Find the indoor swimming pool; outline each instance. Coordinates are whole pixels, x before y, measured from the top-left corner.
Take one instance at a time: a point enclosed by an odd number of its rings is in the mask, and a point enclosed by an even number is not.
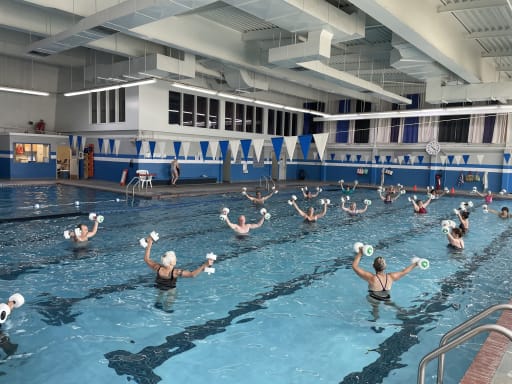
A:
[[[444,333],[490,305],[508,302],[512,294],[507,256],[512,243],[512,230],[508,221],[482,211],[483,198],[445,196],[429,204],[426,215],[415,215],[406,194],[388,206],[379,200],[376,190],[356,190],[351,197],[362,208],[364,198],[373,200],[366,213],[353,218],[339,208],[341,193],[335,186],[309,202],[301,198],[301,190],[282,190],[264,203],[272,218],[240,239],[218,216],[223,207],[229,207],[232,222],[242,213],[250,223],[260,219],[260,209],[239,193],[158,200],[124,201],[125,195],[61,186],[0,188],[0,280],[0,303],[17,291],[25,296],[25,305],[13,311],[1,328],[0,375],[8,383],[213,383],[372,383],[399,384],[416,382],[419,359],[436,347]],[[367,284],[352,271],[353,243],[358,241],[375,246],[374,256],[385,256],[389,271],[403,270],[414,256],[429,259],[430,269],[416,269],[392,286],[393,305],[380,305],[376,314],[367,300]],[[154,230],[161,236],[152,249],[152,259],[158,261],[166,250],[175,250],[180,268],[194,269],[203,263],[208,252],[216,253],[215,274],[202,273],[193,279],[178,279],[176,296],[167,308],[158,303],[154,272],[143,262],[144,252],[138,241]],[[474,203],[463,252],[450,251],[440,225],[442,219],[457,220],[452,210],[468,199]],[[481,335],[446,355],[445,384],[458,384],[484,339]],[[81,221],[91,227],[88,212],[101,213],[105,218],[97,233],[85,246],[77,247],[62,235]],[[320,197],[332,200],[326,215],[314,224],[306,224],[287,202],[294,193],[301,209],[313,205],[318,211]],[[361,267],[372,272],[373,257],[363,257]],[[427,366],[427,383],[435,376],[436,364]],[[491,207],[498,209],[512,202],[495,200]]]

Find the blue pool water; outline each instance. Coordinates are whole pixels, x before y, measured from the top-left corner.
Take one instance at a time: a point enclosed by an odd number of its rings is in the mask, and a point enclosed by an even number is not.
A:
[[[474,197],[475,208],[470,217],[471,229],[465,240],[466,248],[462,253],[450,253],[440,229],[441,219],[455,219],[452,210],[468,198],[446,196],[428,206],[428,215],[415,216],[405,195],[392,205],[384,205],[373,190],[359,190],[351,197],[361,205],[365,197],[374,200],[365,215],[352,219],[335,205],[316,225],[304,224],[287,201],[295,190],[281,191],[265,203],[273,218],[241,240],[218,218],[221,207],[228,206],[232,220],[243,213],[251,223],[259,219],[259,209],[238,193],[155,201],[117,201],[125,196],[61,186],[0,189],[0,280],[0,301],[5,302],[14,291],[24,294],[27,304],[13,312],[1,329],[2,346],[17,344],[16,351],[9,355],[0,347],[0,376],[8,383],[206,383],[410,383],[415,382],[419,360],[438,345],[440,338],[450,329],[490,305],[509,301],[511,297],[508,258],[512,237],[510,224],[480,210],[481,199]],[[355,240],[375,245],[375,255],[385,256],[389,271],[401,270],[408,265],[412,256],[429,258],[432,267],[424,271],[417,268],[393,286],[393,306],[381,305],[376,322],[366,299],[367,284],[351,270]],[[144,251],[137,241],[155,229],[161,238],[152,248],[155,262],[165,250],[175,249],[179,267],[193,269],[203,263],[208,252],[217,253],[216,273],[178,281],[177,296],[168,310],[155,307],[154,274],[143,261]],[[447,355],[446,383],[458,383],[484,338],[474,339]],[[63,231],[87,220],[88,212],[99,212],[106,217],[98,232],[86,247],[78,248],[62,237]],[[320,195],[338,204],[341,193],[334,189]],[[373,258],[365,257],[360,265],[370,271]],[[425,377],[435,377],[435,364],[430,364]],[[299,199],[299,206],[306,208],[309,203]],[[39,220],[12,220],[35,217]]]

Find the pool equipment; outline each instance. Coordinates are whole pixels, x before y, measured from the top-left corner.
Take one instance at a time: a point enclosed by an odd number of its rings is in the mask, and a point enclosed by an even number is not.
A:
[[[271,218],[271,214],[267,212],[268,211],[264,208],[263,207],[260,211],[260,214],[265,217],[264,218],[265,220],[269,220]]]
[[[206,258],[211,260],[216,261],[217,257],[215,254],[210,252],[211,253],[207,253]],[[204,272],[208,273],[209,275],[213,273],[215,273],[215,268],[211,267],[206,267],[204,270]]]
[[[89,213],[89,220],[93,221],[97,221],[98,223],[102,223],[104,220],[104,216],[100,215],[98,215],[95,213]]]
[[[221,212],[223,212],[219,215],[219,219],[222,221],[225,221],[227,219],[227,215],[228,215],[230,211],[229,208],[225,207],[224,207]]]
[[[150,234],[150,237],[154,240],[152,241],[157,242],[159,239],[159,234],[154,231],[153,230]],[[139,240],[139,244],[144,248],[147,248],[148,244],[146,240],[146,238],[142,238]]]
[[[417,264],[417,265],[420,269],[425,270],[429,268],[430,264],[428,260],[428,259],[421,258],[417,257],[413,257],[411,260],[411,262]]]
[[[331,201],[329,200],[331,199],[320,199],[319,203],[323,206],[324,205],[329,205]]]
[[[10,308],[7,304],[3,303],[1,304],[0,305],[0,324],[4,323],[11,312]]]
[[[361,247],[363,248],[362,251],[362,253],[366,256],[372,256],[374,251],[373,246],[368,244],[366,245],[361,242],[356,242],[355,244],[354,242],[353,248],[356,253],[358,253]]]
[[[368,206],[370,206],[372,203],[373,202],[369,199],[365,199],[363,203]]]
[[[14,303],[14,308],[18,308],[22,306],[25,302],[25,300],[23,296],[19,293],[15,293],[9,297],[9,301]]]
[[[288,200],[288,204],[291,205],[293,205],[293,202],[297,200],[297,196],[296,195],[292,195],[291,198],[291,200]]]

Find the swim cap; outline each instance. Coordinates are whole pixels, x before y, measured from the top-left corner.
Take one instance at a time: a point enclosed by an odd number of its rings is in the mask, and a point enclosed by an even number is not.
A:
[[[165,267],[174,266],[176,263],[176,256],[174,251],[167,251],[162,257],[161,259],[162,263]]]

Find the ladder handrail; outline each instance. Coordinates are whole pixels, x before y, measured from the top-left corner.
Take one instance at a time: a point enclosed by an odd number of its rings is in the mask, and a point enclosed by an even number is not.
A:
[[[132,197],[134,197],[135,191],[134,191],[136,186],[140,183],[140,179],[138,176],[134,176],[127,185],[126,188],[126,198],[128,195],[128,189],[132,182],[136,182],[133,184],[132,193]]]
[[[461,335],[455,339],[449,342],[444,345],[437,348],[428,354],[424,356],[420,362],[418,369],[418,377],[417,384],[424,384],[425,376],[425,367],[428,362],[437,357],[444,354],[454,348],[458,346],[467,340],[481,333],[486,331],[493,332],[497,332],[509,338],[510,341],[512,341],[512,331],[500,325],[494,324],[486,324],[473,328],[467,332]]]
[[[438,347],[441,347],[448,343],[453,337],[474,324],[486,317],[497,311],[502,310],[512,310],[512,304],[498,304],[487,308],[459,325],[448,332],[442,337]],[[444,376],[444,354],[440,354],[438,360],[437,383],[442,384],[442,380]]]

